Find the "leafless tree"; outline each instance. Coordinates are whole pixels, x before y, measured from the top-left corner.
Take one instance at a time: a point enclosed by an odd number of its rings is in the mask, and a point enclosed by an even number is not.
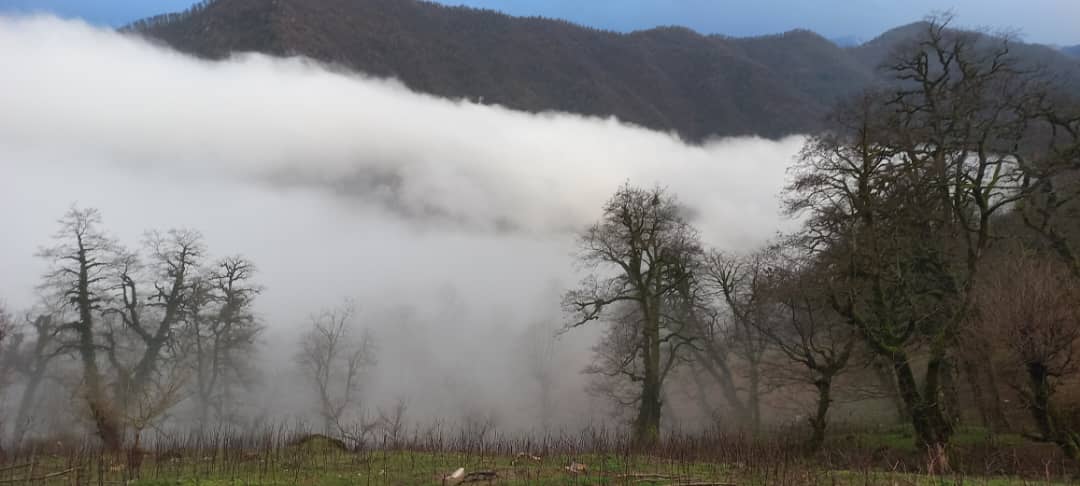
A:
[[[1047,94],[1045,99],[1036,107],[1038,119],[1044,123],[1044,140],[1038,149],[1025,154],[1021,160],[1024,173],[1024,198],[1019,205],[1019,211],[1026,225],[1040,235],[1066,264],[1075,277],[1080,278],[1080,254],[1075,246],[1080,235],[1073,223],[1080,215],[1080,100],[1075,96],[1057,96]]]
[[[46,296],[58,296],[63,305],[33,323],[37,338],[34,345],[48,347],[53,351],[32,350],[39,364],[27,369],[32,376],[43,372],[46,359],[57,353],[75,353],[83,375],[81,387],[98,433],[109,450],[120,450],[129,429],[138,436],[142,429],[164,419],[184,395],[176,389],[201,376],[187,364],[200,356],[190,356],[186,330],[203,317],[200,306],[206,305],[206,290],[212,291],[217,305],[213,320],[230,331],[229,339],[251,340],[238,329],[255,329],[249,306],[258,289],[246,282],[252,266],[241,259],[226,259],[220,267],[207,272],[201,265],[206,251],[199,232],[188,230],[146,233],[141,253],[127,251],[101,231],[98,211],[73,209],[60,221],[61,229],[54,238],[54,245],[39,252],[53,264],[42,286]],[[74,320],[56,325],[55,319],[70,314]]]
[[[355,316],[355,308],[350,302],[338,308],[324,311],[310,319],[309,330],[303,335],[299,352],[296,359],[304,376],[310,380],[316,396],[318,412],[323,421],[324,433],[329,434],[344,434],[347,430],[343,420],[347,412],[360,408],[362,389],[365,371],[376,364],[374,339],[368,332],[359,330],[353,321]]]
[[[714,259],[712,275],[729,303],[744,324],[753,327],[757,335],[767,343],[767,347],[780,357],[781,365],[766,367],[773,380],[785,384],[811,385],[817,393],[817,405],[809,418],[812,434],[809,445],[813,449],[819,448],[824,440],[829,409],[835,399],[834,387],[840,374],[846,370],[853,359],[859,337],[855,329],[847,325],[831,307],[824,291],[827,285],[819,281],[821,275],[803,255],[786,252],[783,246],[770,246],[747,258],[726,263],[719,259]]]
[[[948,29],[948,19],[931,19],[922,35],[894,56],[884,68],[894,83],[854,102],[838,112],[836,130],[808,142],[790,190],[790,210],[808,215],[803,241],[831,273],[833,307],[857,328],[871,348],[891,363],[920,445],[942,452],[954,429],[945,397],[959,327],[971,310],[973,291],[985,254],[993,241],[994,218],[1023,197],[1023,148],[1029,144],[1035,116],[1028,114],[1043,88],[1038,72],[1023,69],[1012,56],[1008,38],[981,41],[973,34]],[[927,367],[917,380],[911,353],[917,347],[925,350]]]
[[[658,440],[661,415],[663,382],[692,338],[686,320],[677,318],[672,299],[676,298],[680,287],[692,280],[693,269],[701,253],[696,230],[686,221],[676,200],[661,189],[645,190],[625,185],[604,205],[602,218],[580,236],[580,261],[595,272],[584,280],[579,287],[564,295],[564,308],[572,317],[567,329],[600,320],[623,329],[610,331],[620,341],[612,350],[620,353],[602,358],[607,373],[620,376],[640,385],[640,392],[636,398],[638,413],[634,423],[634,431],[638,440],[647,443]]]
[[[53,237],[53,244],[40,250],[38,255],[50,263],[51,267],[44,277],[43,291],[60,296],[74,315],[73,320],[63,324],[64,331],[70,331],[73,336],[66,344],[77,354],[82,370],[82,393],[99,436],[109,450],[120,450],[123,440],[121,420],[106,390],[106,383],[98,361],[99,342],[95,333],[100,330],[99,312],[109,296],[108,284],[113,272],[119,251],[118,244],[101,230],[101,215],[97,210],[72,208],[58,222],[60,227]]]
[[[1041,438],[1056,444],[1070,457],[1080,459],[1080,423],[1070,423],[1065,404],[1056,401],[1056,392],[1062,384],[1073,382],[1080,367],[1080,281],[1073,276],[1067,266],[1058,261],[1028,253],[1011,256],[1000,261],[979,292],[979,330],[991,337],[996,344],[1006,348],[1012,367],[1018,371],[1020,388]],[[1080,413],[1080,409],[1074,402],[1072,413]]]
[[[227,408],[233,403],[234,388],[239,384],[250,383],[255,380],[255,371],[250,366],[256,342],[264,327],[257,319],[252,307],[255,297],[263,290],[252,282],[255,272],[254,264],[240,257],[231,257],[219,261],[209,274],[192,280],[190,297],[186,307],[181,342],[194,378],[195,397],[200,423],[205,425],[211,421],[211,411],[219,422],[229,416]]]
[[[127,398],[140,396],[152,383],[163,359],[175,343],[179,328],[185,316],[186,307],[192,296],[192,284],[206,250],[200,233],[192,230],[171,230],[166,233],[148,232],[144,241],[147,260],[145,265],[137,255],[126,255],[121,261],[117,285],[120,305],[109,310],[123,322],[123,330],[137,337],[139,348],[132,364],[123,363],[115,344],[119,337],[110,334],[106,349],[118,375],[118,398],[126,404]]]

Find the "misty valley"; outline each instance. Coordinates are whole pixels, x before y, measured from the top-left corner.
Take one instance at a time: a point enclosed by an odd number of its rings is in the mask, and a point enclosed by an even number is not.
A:
[[[1080,60],[1068,50],[1023,42],[1013,34],[961,28],[947,12],[847,47],[807,31],[739,39],[668,27],[622,34],[554,20],[408,0],[207,0],[185,10],[109,28],[47,14],[0,14],[0,217],[0,484],[413,485],[1073,484],[1080,479]]]

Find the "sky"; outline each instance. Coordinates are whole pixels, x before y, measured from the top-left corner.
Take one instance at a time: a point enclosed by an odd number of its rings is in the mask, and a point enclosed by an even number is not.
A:
[[[442,3],[467,5],[498,10],[515,15],[539,15],[564,19],[600,28],[622,31],[648,28],[659,25],[682,25],[704,33],[715,33],[736,36],[749,36],[777,33],[797,28],[806,28],[831,38],[850,37],[867,40],[890,28],[919,20],[933,11],[952,10],[958,14],[960,24],[969,27],[1005,28],[1018,30],[1030,42],[1064,45],[1080,44],[1080,0],[953,0],[949,1],[931,0],[665,0],[438,0]],[[169,11],[181,10],[192,2],[188,0],[12,0],[0,0],[0,12],[46,11],[65,17],[77,17],[92,23],[117,26],[148,16]]]

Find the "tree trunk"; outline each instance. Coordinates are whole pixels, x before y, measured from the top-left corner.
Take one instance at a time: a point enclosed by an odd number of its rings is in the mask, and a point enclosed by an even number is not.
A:
[[[78,349],[83,366],[83,379],[86,389],[85,397],[99,436],[109,451],[119,451],[122,446],[122,434],[121,427],[105,393],[103,381],[96,359],[96,346],[93,333],[93,304],[90,286],[90,265],[81,238],[79,242],[80,248],[78,253],[79,271],[76,299],[79,312],[79,321],[75,326],[79,338]]]
[[[941,404],[944,418],[949,421],[951,427],[961,422],[962,417],[959,400],[959,386],[956,380],[957,369],[952,359],[948,358],[944,358],[940,369],[941,383]]]
[[[1060,423],[1050,400],[1051,392],[1048,370],[1044,363],[1039,362],[1027,363],[1027,368],[1031,393],[1029,409],[1042,437],[1058,445],[1065,455],[1075,460],[1080,460],[1080,433],[1070,431],[1065,424]]]
[[[927,368],[927,374],[923,389],[921,393],[905,353],[896,353],[893,358],[899,392],[910,415],[911,423],[915,431],[917,444],[920,449],[929,451],[943,450],[951,437],[952,427],[942,412],[938,395],[940,391],[938,379],[932,374],[940,372],[940,363],[934,364],[936,358],[932,358]]]
[[[653,312],[646,311],[645,325],[643,330],[644,346],[643,358],[644,362],[644,378],[642,384],[642,391],[638,416],[635,425],[635,436],[639,444],[644,445],[655,444],[659,438],[659,433],[662,401],[661,397],[660,342],[659,317]]]
[[[827,422],[827,415],[832,401],[831,396],[831,376],[823,376],[814,383],[818,393],[818,399],[816,412],[814,416],[809,419],[811,425],[812,433],[808,446],[811,451],[815,451],[819,450],[824,441]]]
[[[120,424],[105,392],[102,377],[96,361],[95,345],[90,324],[90,316],[84,316],[84,321],[79,326],[80,339],[79,352],[83,367],[83,379],[85,388],[85,397],[98,434],[107,449],[114,452],[120,450],[122,446],[122,434]]]

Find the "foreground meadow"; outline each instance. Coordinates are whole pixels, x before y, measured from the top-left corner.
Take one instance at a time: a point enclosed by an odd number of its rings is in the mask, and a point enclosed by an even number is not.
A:
[[[840,435],[820,453],[808,454],[799,449],[797,437],[756,438],[722,434],[670,438],[654,448],[636,448],[622,438],[595,431],[572,436],[539,439],[430,433],[397,440],[386,439],[352,445],[318,434],[275,431],[246,438],[226,432],[156,440],[142,450],[107,453],[89,445],[40,442],[9,453],[0,469],[0,484],[169,486],[173,485],[294,485],[317,486],[360,485],[588,485],[697,486],[797,484],[990,485],[1021,484],[1078,484],[1078,468],[1055,453],[1055,448],[1029,442],[1017,436],[991,437],[976,429],[962,432],[949,455],[950,464],[946,467],[909,446],[910,432],[902,429],[856,432]]]

